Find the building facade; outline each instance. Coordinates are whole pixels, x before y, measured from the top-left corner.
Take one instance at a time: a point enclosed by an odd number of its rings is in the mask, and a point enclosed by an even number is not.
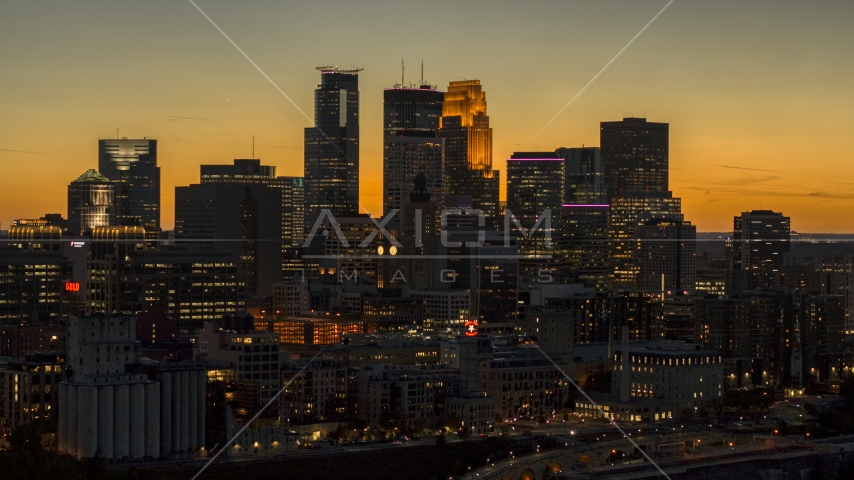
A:
[[[71,182],[68,188],[68,218],[69,232],[74,235],[84,235],[95,227],[116,225],[115,208],[115,184],[97,171],[90,169]]]
[[[317,67],[321,74],[321,82],[314,94],[315,101],[314,126],[305,129],[305,158],[304,162],[305,180],[305,227],[311,229],[323,209],[327,209],[336,215],[358,213],[359,187],[359,108],[358,69],[341,69],[331,66]]]
[[[98,172],[115,184],[115,205],[114,210],[117,225],[128,226],[137,226],[145,228],[148,242],[157,240],[160,230],[160,169],[157,163],[157,140],[151,139],[103,139],[99,140]]]

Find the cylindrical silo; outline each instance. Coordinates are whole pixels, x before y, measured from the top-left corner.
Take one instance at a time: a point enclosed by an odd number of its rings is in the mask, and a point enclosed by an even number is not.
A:
[[[181,394],[180,392],[181,400],[179,405],[180,409],[180,436],[179,447],[182,452],[186,451],[189,446],[188,436],[189,432],[189,407],[188,403],[189,395],[189,372],[183,369],[180,373]]]
[[[95,456],[98,448],[98,396],[97,387],[93,386],[79,386],[78,391],[78,445],[77,454],[78,458],[90,458]]]
[[[160,390],[161,384],[158,382],[152,382],[145,385],[145,456],[156,458],[160,456]]]
[[[199,394],[196,401],[198,402],[198,410],[197,414],[198,418],[197,441],[197,448],[202,448],[205,444],[205,429],[206,417],[205,413],[206,409],[206,393],[207,383],[206,372],[205,370],[201,370],[198,376],[199,388]]]
[[[180,445],[181,416],[181,405],[182,401],[181,396],[181,383],[180,372],[176,371],[171,372],[172,384],[172,396],[171,409],[172,413],[171,432],[171,452],[178,452],[181,450]]]
[[[122,385],[116,385],[114,388],[114,417],[115,421],[114,432],[114,458],[121,459],[130,455],[129,450],[129,435],[130,431],[129,416],[130,412],[129,395],[129,385],[126,384]]]
[[[73,384],[68,384],[68,435],[67,452],[72,455],[77,455],[78,435],[79,420],[78,413],[78,386]]]
[[[188,382],[189,395],[186,401],[188,405],[188,448],[194,451],[199,447],[196,445],[197,437],[198,420],[197,418],[198,404],[196,400],[198,389],[197,375],[199,374],[199,370],[190,370],[188,373],[189,377]]]
[[[145,385],[141,383],[130,385],[129,393],[130,407],[130,426],[129,445],[130,457],[133,459],[139,459],[145,456]]]
[[[109,385],[106,385],[98,387],[98,414],[99,418],[98,425],[98,449],[104,459],[114,459],[114,394],[113,396],[114,387]]]
[[[166,457],[172,450],[172,376],[171,372],[166,371],[160,373],[161,386],[160,397],[161,401],[160,406],[160,453],[161,457]]]
[[[64,382],[58,383],[58,407],[59,405],[57,433],[58,451],[61,453],[69,453],[68,448],[68,433],[69,411],[68,384]]]

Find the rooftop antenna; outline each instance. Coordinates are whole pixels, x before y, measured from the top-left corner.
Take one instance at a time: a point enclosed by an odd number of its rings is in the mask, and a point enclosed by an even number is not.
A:
[[[401,87],[404,87],[404,73],[405,69],[404,64],[404,59],[402,59],[401,62]]]
[[[255,140],[254,133],[253,131],[252,142],[252,159],[255,159],[254,148],[255,150]]]
[[[421,62],[421,85],[424,85],[424,68],[423,59]]]
[[[116,139],[119,139],[119,127],[116,127],[117,135],[116,134]]]

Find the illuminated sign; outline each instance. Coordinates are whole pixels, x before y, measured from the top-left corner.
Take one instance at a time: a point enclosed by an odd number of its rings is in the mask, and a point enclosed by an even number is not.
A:
[[[465,335],[469,337],[477,336],[478,332],[477,333],[477,328],[478,324],[476,320],[469,320],[464,324],[465,328]]]
[[[85,246],[85,242],[83,241],[71,241],[70,244],[70,246],[77,248],[81,248],[81,247]]]
[[[65,282],[65,291],[68,292],[79,292],[80,290],[80,283],[78,282]]]

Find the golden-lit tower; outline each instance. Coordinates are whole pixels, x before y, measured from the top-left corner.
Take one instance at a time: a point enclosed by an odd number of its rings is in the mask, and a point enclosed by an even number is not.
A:
[[[487,102],[479,80],[451,81],[445,95],[440,122],[440,128],[445,128],[446,122],[448,130],[457,126],[455,121],[449,121],[451,117],[459,117],[459,127],[467,130],[467,149],[466,162],[467,168],[475,170],[488,170],[491,178],[492,160],[492,130],[489,126],[489,118],[487,114]]]
[[[440,119],[440,136],[445,139],[445,155],[446,195],[452,196],[445,207],[452,208],[458,207],[453,202],[466,203],[461,199],[470,197],[470,206],[480,209],[490,218],[497,219],[499,211],[499,192],[500,176],[498,171],[492,169],[492,130],[489,126],[489,120],[485,95],[479,80],[451,81],[444,97],[442,117]]]

